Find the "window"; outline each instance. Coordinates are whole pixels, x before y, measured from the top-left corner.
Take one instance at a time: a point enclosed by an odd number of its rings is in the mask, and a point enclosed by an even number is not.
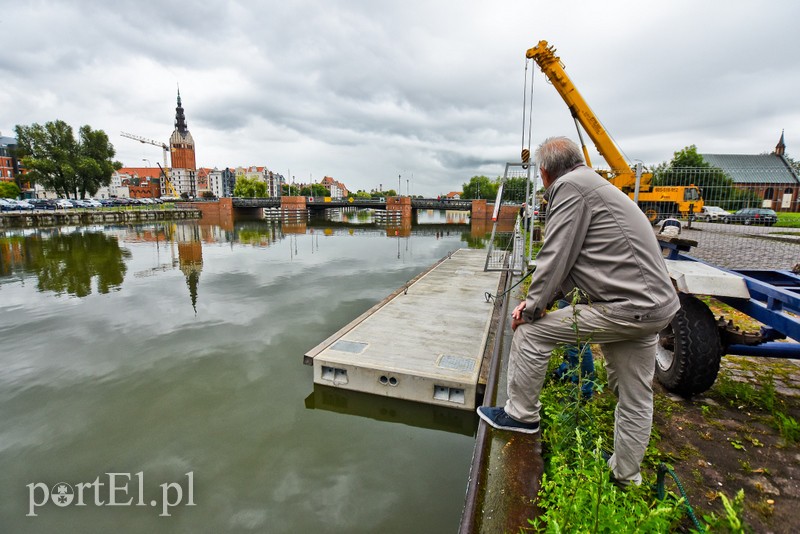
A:
[[[770,187],[765,190],[764,195],[764,200],[772,200],[774,195],[774,192],[772,187]]]
[[[687,188],[686,190],[685,188],[684,199],[686,201],[694,201],[699,200],[700,197],[699,192],[696,188]]]

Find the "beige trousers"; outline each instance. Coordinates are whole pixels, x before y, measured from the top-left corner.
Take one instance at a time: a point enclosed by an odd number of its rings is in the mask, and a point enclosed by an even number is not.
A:
[[[609,386],[618,398],[615,414],[614,452],[608,463],[615,478],[623,483],[641,484],[640,466],[648,443],[652,425],[653,403],[652,381],[654,376],[657,333],[665,327],[671,319],[654,322],[646,322],[608,317],[603,312],[602,302],[590,305],[578,305],[578,334],[574,331],[573,308],[569,307],[551,312],[534,322],[520,325],[514,333],[508,366],[507,401],[504,409],[512,417],[523,422],[534,422],[540,419],[541,404],[539,400],[552,350],[562,344],[576,344],[576,341],[600,344],[605,359]]]

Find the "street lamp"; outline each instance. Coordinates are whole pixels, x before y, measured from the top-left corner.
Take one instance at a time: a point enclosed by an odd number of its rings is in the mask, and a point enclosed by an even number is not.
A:
[[[399,173],[398,178],[398,188],[397,193],[398,197],[401,196],[401,176]]]
[[[151,164],[149,159],[144,158],[141,160],[147,162],[149,168],[150,166],[151,168]]]

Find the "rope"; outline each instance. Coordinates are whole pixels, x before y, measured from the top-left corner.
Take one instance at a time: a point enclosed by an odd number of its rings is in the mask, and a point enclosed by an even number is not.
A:
[[[502,303],[502,299],[513,289],[523,282],[527,277],[531,275],[534,271],[530,270],[520,278],[520,280],[501,293],[495,295],[490,292],[485,292],[485,299],[487,303],[493,300],[497,301],[498,304]]]
[[[684,501],[687,514],[690,518],[699,532],[704,533],[705,529],[699,521],[696,516],[693,509],[689,503],[688,497],[683,487],[674,471],[663,462],[659,464],[657,471],[657,477],[656,490],[658,500],[664,500],[666,495],[665,486],[665,479],[668,472],[676,484]]]

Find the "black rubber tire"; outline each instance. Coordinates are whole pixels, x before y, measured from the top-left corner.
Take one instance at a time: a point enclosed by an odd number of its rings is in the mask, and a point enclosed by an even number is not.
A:
[[[681,307],[672,321],[659,335],[655,375],[664,388],[671,392],[687,397],[704,392],[712,386],[718,374],[723,350],[717,325],[711,310],[701,301],[693,296],[679,293]]]

